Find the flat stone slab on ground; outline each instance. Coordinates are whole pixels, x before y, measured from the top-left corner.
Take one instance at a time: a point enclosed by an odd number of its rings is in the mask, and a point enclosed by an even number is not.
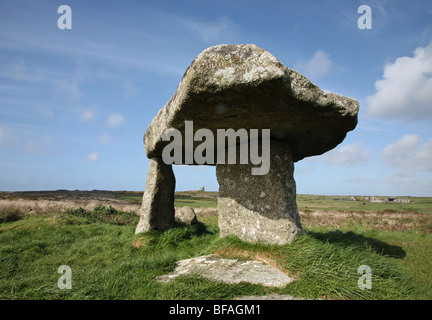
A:
[[[172,273],[158,277],[157,280],[164,282],[168,282],[182,275],[190,275],[195,274],[200,275],[210,280],[219,282],[232,283],[248,282],[249,283],[272,287],[283,287],[291,282],[295,280],[279,270],[260,261],[242,261],[235,259],[225,259],[212,255],[207,255],[178,261],[175,269]]]

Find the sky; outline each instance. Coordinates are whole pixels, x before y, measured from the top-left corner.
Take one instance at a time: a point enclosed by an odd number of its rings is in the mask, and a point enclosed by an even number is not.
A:
[[[257,1],[236,0],[198,1],[82,1],[68,0],[8,1],[0,0],[0,191],[46,190],[144,190],[149,163],[144,150],[143,135],[153,118],[175,92],[185,70],[199,53],[212,45],[252,43],[270,52],[286,66],[300,72],[322,89],[357,99],[360,105],[357,127],[334,149],[322,155],[307,158],[295,163],[295,178],[298,194],[343,195],[432,196],[432,0],[396,0]],[[204,189],[215,191],[219,189],[214,166],[174,166],[177,191]],[[59,28],[65,21],[60,5],[68,5],[71,9],[71,29]],[[372,15],[368,21],[365,11],[358,9],[363,5],[369,6]],[[370,28],[359,28],[367,22],[371,22]]]

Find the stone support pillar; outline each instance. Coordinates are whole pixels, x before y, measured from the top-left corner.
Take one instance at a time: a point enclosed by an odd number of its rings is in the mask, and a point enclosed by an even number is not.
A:
[[[146,188],[143,197],[142,205],[140,211],[140,219],[135,232],[136,234],[150,230],[165,230],[173,226],[175,222],[174,197],[175,187],[175,177],[171,165],[167,165],[161,160],[163,158],[155,157],[149,159],[150,163],[146,183]]]
[[[267,175],[251,175],[251,164],[217,164],[216,169],[217,178],[220,185],[218,203],[218,222],[221,236],[232,234],[245,241],[254,242],[260,242],[272,244],[286,244],[291,242],[296,235],[303,232],[296,202],[296,187],[293,175],[294,165],[291,150],[286,144],[272,140],[270,148],[270,169]]]

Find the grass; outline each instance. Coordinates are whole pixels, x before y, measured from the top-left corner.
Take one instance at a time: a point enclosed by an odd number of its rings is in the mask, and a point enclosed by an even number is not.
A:
[[[269,246],[244,243],[235,238],[221,240],[222,244],[218,250],[226,257],[231,257],[263,260],[286,272],[291,276],[299,279],[278,292],[311,299],[377,299],[383,300],[416,299],[431,299],[430,286],[424,284],[413,278],[406,269],[402,268],[389,257],[388,244],[378,242],[355,233],[338,231],[321,233],[308,230],[306,234],[297,238],[289,246]],[[373,276],[372,280],[373,290],[359,290],[357,283],[359,278],[358,269],[360,265],[367,265],[371,267]],[[399,252],[403,249],[395,247],[393,249]]]
[[[217,208],[217,194],[218,193],[214,192],[189,191],[185,192],[175,192],[175,206],[179,207],[186,206],[193,207],[212,208],[210,207]],[[117,192],[115,195],[116,199],[127,201],[133,204],[141,204],[142,200],[142,193],[134,192]]]
[[[17,204],[9,204],[2,206],[2,207],[0,211],[0,223],[21,220],[24,215],[24,213],[21,207],[16,205]]]
[[[188,277],[169,284],[158,283],[153,278],[171,271],[177,260],[208,253],[208,247],[218,236],[217,228],[199,224],[193,227],[179,226],[162,233],[147,233],[140,236],[145,245],[139,249],[131,245],[134,235],[135,223],[120,225],[102,219],[97,222],[89,214],[71,214],[66,212],[48,215],[31,216],[19,221],[2,224],[0,228],[0,299],[228,299],[244,292],[252,293],[266,293],[262,288],[248,284],[230,285],[215,283],[196,277]],[[72,271],[72,290],[61,290],[56,286],[60,275],[56,271],[60,265],[69,265]]]
[[[141,204],[142,202],[143,192],[118,192],[114,195],[116,199],[129,201],[130,203],[137,204]]]
[[[402,269],[409,273],[416,282],[419,289],[425,293],[424,297],[430,300],[432,299],[432,233],[404,232],[378,232],[374,230],[369,230],[364,232],[368,236],[378,241],[382,241],[396,247],[403,248],[404,255],[400,257],[394,256],[390,259]]]
[[[174,205],[179,207],[184,206],[195,207],[212,208],[210,207],[216,208],[217,206],[217,199],[213,199],[196,197],[182,196],[176,195]]]
[[[374,203],[367,201],[349,201],[350,197],[342,196],[328,196],[306,195],[297,195],[297,201],[299,210],[326,210],[350,212],[384,212],[390,210],[397,212],[412,212],[432,214],[432,197],[403,197],[411,200],[411,204],[395,203]]]
[[[138,222],[138,218],[134,212],[122,212],[115,209],[111,205],[105,206],[101,205],[97,205],[92,211],[88,211],[80,207],[76,209],[69,209],[65,210],[65,214],[69,214],[74,216],[78,216],[85,217],[89,221],[93,223],[98,222],[103,222],[111,224],[124,225],[133,225]]]
[[[305,234],[297,238],[289,245],[282,246],[246,243],[233,236],[219,238],[218,229],[213,217],[206,217],[192,227],[180,225],[164,232],[151,232],[133,235],[138,218],[133,212],[120,212],[108,206],[98,206],[92,211],[77,209],[63,212],[21,216],[17,221],[5,220],[0,224],[0,299],[181,299],[231,299],[244,295],[289,294],[304,298],[319,299],[432,299],[431,265],[432,249],[431,233],[417,233],[413,231],[396,231],[374,230],[359,224],[343,227],[338,230],[321,226],[307,226]],[[167,284],[156,282],[155,277],[171,272],[177,260],[213,253],[223,257],[262,260],[299,279],[283,288],[271,288],[243,283],[234,285],[213,282],[196,276],[183,276]],[[356,271],[361,264],[372,267],[372,290],[360,290],[356,284],[360,276]],[[60,275],[56,271],[60,265],[69,265],[72,271],[72,290],[61,290],[56,286]]]

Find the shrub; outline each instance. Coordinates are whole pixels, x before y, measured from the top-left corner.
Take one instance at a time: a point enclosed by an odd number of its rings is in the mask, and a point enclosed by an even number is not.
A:
[[[77,209],[67,209],[65,212],[73,215],[85,217],[88,221],[93,222],[101,222],[110,224],[123,225],[133,225],[137,223],[139,218],[134,212],[126,212],[118,211],[110,205],[104,206],[99,204],[91,211],[87,211],[81,207]]]
[[[23,209],[18,206],[14,204],[5,204],[7,205],[2,205],[0,208],[0,223],[6,222],[10,222],[19,220],[23,218],[24,214]]]

